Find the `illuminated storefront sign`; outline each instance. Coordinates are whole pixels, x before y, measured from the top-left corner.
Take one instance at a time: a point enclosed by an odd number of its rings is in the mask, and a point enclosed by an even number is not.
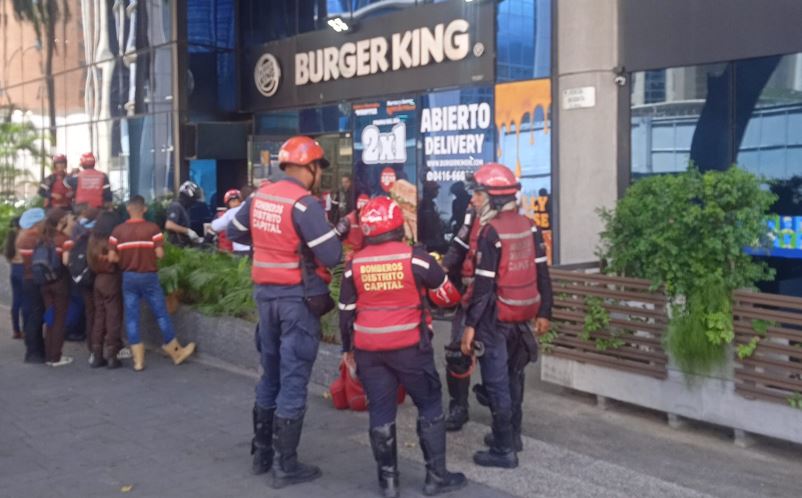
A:
[[[493,29],[494,11],[492,2],[477,2],[451,1],[412,8],[365,21],[357,30],[341,33],[326,29],[266,44],[246,56],[246,67],[252,67],[253,78],[243,78],[243,106],[248,109],[265,110],[401,93],[432,88],[492,82],[494,78],[494,43]]]

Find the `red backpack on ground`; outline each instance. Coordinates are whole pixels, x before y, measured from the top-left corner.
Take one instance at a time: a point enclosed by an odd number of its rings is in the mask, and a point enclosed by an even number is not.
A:
[[[354,411],[363,411],[367,410],[368,401],[363,387],[356,375],[344,362],[341,362],[339,367],[341,376],[333,381],[330,387],[330,392],[334,407],[339,410],[350,409]],[[397,400],[399,405],[404,402],[406,395],[405,390],[403,386],[399,386]]]

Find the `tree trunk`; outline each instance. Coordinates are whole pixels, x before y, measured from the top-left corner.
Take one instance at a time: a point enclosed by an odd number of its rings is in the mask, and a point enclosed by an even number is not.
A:
[[[57,144],[56,123],[56,107],[55,88],[53,78],[53,57],[55,49],[55,32],[56,16],[54,0],[48,0],[47,4],[46,33],[46,40],[45,79],[48,103],[49,125],[49,135],[51,150],[55,149]]]

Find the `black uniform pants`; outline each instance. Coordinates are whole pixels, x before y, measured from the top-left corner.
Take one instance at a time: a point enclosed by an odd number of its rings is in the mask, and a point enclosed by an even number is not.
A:
[[[482,342],[486,348],[484,354],[479,360],[483,384],[487,391],[492,411],[512,412],[513,420],[520,420],[525,378],[524,369],[529,362],[535,360],[537,355],[534,337],[528,323],[511,324],[496,322],[492,328],[482,324],[477,328],[475,339]]]
[[[23,280],[23,319],[24,339],[26,347],[26,360],[39,360],[44,361],[45,351],[43,331],[42,329],[45,310],[45,306],[39,286],[34,283],[32,279],[27,278]]]
[[[431,420],[443,415],[441,384],[434,362],[433,350],[429,348],[422,350],[417,345],[403,349],[386,351],[369,351],[355,350],[355,357],[359,379],[363,384],[368,400],[370,427],[375,428],[395,421],[397,410],[397,393],[399,385],[403,385],[418,409],[420,419]]]

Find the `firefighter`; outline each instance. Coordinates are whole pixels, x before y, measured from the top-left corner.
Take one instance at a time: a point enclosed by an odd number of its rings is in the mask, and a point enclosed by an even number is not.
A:
[[[421,289],[428,288],[431,301],[445,307],[457,305],[459,294],[435,259],[420,247],[411,247],[403,241],[404,227],[402,210],[395,201],[383,196],[370,200],[360,212],[360,226],[365,237],[364,248],[356,252],[351,262],[346,264],[340,294],[340,325],[345,363],[355,362],[367,396],[370,415],[370,441],[378,467],[379,483],[385,497],[397,497],[399,493],[399,474],[397,465],[396,412],[396,392],[401,384],[412,398],[419,411],[417,431],[426,464],[425,495],[433,495],[459,489],[467,483],[462,473],[449,473],[446,468],[446,433],[439,376],[435,366],[431,344],[431,315],[425,311]]]
[[[224,202],[225,208],[218,209],[215,219],[211,222],[210,229],[212,232],[217,234],[217,242],[218,250],[229,253],[234,252],[234,245],[228,238],[225,232],[226,228],[242,203],[242,193],[236,189],[230,189],[224,193]],[[237,244],[240,252],[249,250],[248,247]]]
[[[470,292],[466,292],[452,319],[452,323],[450,343],[445,346],[446,376],[449,395],[449,411],[446,421],[446,430],[458,432],[469,419],[469,398],[471,369],[473,364],[472,357],[461,352],[461,341],[465,320],[465,304],[470,298]],[[463,219],[463,224],[453,238],[442,263],[452,280],[456,282],[460,291],[470,290],[473,282],[477,240],[480,228],[488,219],[481,220],[476,217],[473,208],[468,208]]]
[[[67,157],[63,154],[55,154],[52,159],[53,173],[44,179],[40,186],[38,193],[45,201],[45,208],[58,208],[69,209],[72,203],[73,191],[67,180]]]
[[[515,197],[521,186],[511,171],[501,164],[491,163],[481,167],[471,179],[472,203],[480,220],[489,220],[479,231],[476,247],[474,281],[466,309],[465,327],[461,343],[462,354],[471,355],[475,340],[482,343],[485,351],[479,360],[483,385],[493,417],[492,432],[484,439],[490,450],[475,452],[474,461],[479,466],[513,468],[518,466],[517,452],[522,450],[521,431],[525,365],[537,359],[537,345],[529,322],[535,319],[535,331],[540,336],[548,331],[552,305],[552,292],[543,239],[532,221],[519,213]]]
[[[335,306],[327,290],[330,275],[326,269],[336,266],[342,258],[342,248],[336,230],[328,223],[324,209],[310,191],[318,188],[323,171],[329,164],[320,145],[311,138],[296,135],[281,145],[278,156],[283,176],[264,184],[246,202],[229,224],[227,234],[232,241],[253,245],[252,277],[254,284],[254,297],[259,310],[258,345],[263,373],[256,387],[256,400],[253,412],[254,437],[252,443],[253,462],[252,473],[261,475],[272,468],[272,487],[277,490],[288,485],[314,480],[322,474],[319,468],[299,462],[297,456],[306,405],[307,387],[321,336],[320,317]]]
[[[99,209],[112,202],[112,194],[108,176],[104,173],[95,169],[96,159],[92,152],[86,152],[80,158],[80,164],[83,169],[75,176],[70,177],[67,181],[69,185],[75,192],[75,205],[83,205]]]

